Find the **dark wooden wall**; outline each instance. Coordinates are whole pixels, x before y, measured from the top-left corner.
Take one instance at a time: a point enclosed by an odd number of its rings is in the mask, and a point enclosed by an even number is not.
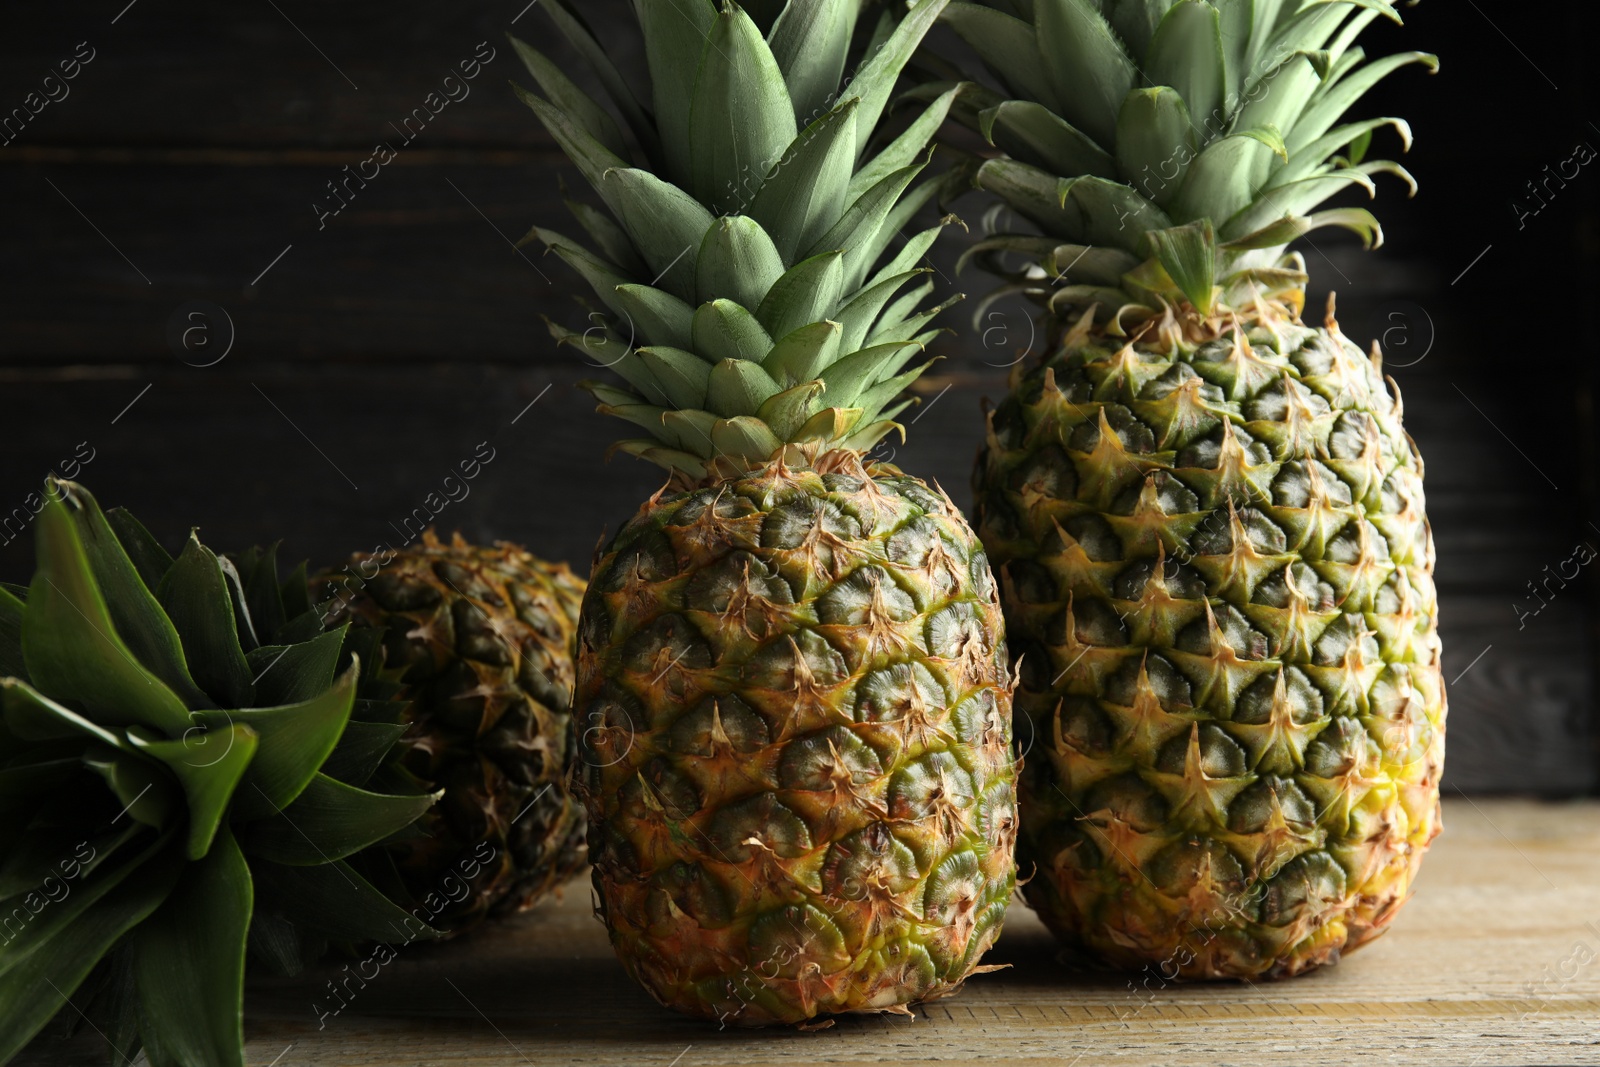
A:
[[[398,537],[394,527],[486,440],[496,457],[438,522],[477,538],[511,538],[578,565],[660,480],[653,467],[603,454],[615,431],[573,384],[593,371],[549,341],[540,316],[582,328],[578,282],[560,263],[510,246],[534,222],[568,229],[556,183],[581,184],[504,82],[518,73],[502,35],[509,26],[563,57],[537,4],[450,5],[286,0],[223,6],[185,0],[98,0],[9,13],[0,66],[0,118],[46,88],[45,76],[79,53],[94,56],[0,151],[0,367],[6,432],[0,456],[0,517],[22,502],[48,469],[93,450],[79,476],[106,502],[130,505],[169,542],[195,524],[219,547],[283,537],[287,553],[326,562]],[[1375,255],[1320,234],[1305,250],[1320,294],[1337,287],[1345,330],[1362,341],[1385,335],[1412,431],[1427,458],[1452,706],[1448,784],[1464,791],[1586,792],[1596,783],[1591,574],[1567,583],[1535,617],[1526,585],[1559,568],[1582,539],[1597,546],[1590,423],[1596,183],[1591,169],[1559,189],[1541,215],[1518,219],[1513,201],[1582,141],[1600,145],[1582,105],[1593,85],[1578,52],[1595,27],[1587,7],[1513,23],[1503,8],[1431,2],[1407,11],[1408,27],[1381,33],[1371,52],[1421,46],[1445,54],[1444,74],[1401,73],[1362,109],[1412,117],[1420,140],[1409,161],[1424,189],[1412,204],[1390,183],[1377,203],[1390,243]],[[982,397],[1002,393],[1005,363],[1029,340],[1026,313],[1012,306],[974,330],[969,304],[957,312],[901,464],[938,480],[964,504]],[[497,55],[337,216],[318,221],[328,186],[372,153],[484,41]],[[32,562],[29,539],[0,532],[0,578],[23,580]],[[615,0],[586,5],[605,38],[629,55]],[[194,301],[209,308],[187,350],[170,337]],[[955,282],[978,294],[986,282],[970,275]],[[950,274],[954,245],[937,258]]]

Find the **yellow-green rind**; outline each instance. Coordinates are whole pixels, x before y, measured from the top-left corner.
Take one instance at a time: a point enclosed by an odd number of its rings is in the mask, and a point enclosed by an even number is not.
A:
[[[1015,801],[1008,676],[997,594],[982,548],[944,494],[883,464],[863,469],[857,456],[839,453],[799,470],[777,461],[760,470],[647,502],[597,561],[580,627],[578,696],[584,781],[599,907],[621,962],[663,1005],[734,1026],[805,1022],[836,1013],[893,1011],[956,991],[997,936],[1014,883]]]
[[[1011,647],[1021,660],[1018,730],[1028,754],[1020,785],[1019,857],[1028,901],[1066,945],[1117,967],[1159,967],[1166,978],[1288,977],[1333,961],[1381,933],[1408,897],[1422,854],[1441,828],[1438,802],[1445,720],[1430,533],[1425,515],[1421,463],[1377,367],[1330,323],[1319,331],[1260,308],[1243,323],[1168,319],[1138,343],[1109,335],[1085,317],[995,412],[976,474],[978,529],[1000,575]]]

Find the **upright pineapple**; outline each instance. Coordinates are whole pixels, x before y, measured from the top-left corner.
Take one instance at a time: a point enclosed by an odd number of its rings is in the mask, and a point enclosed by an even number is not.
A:
[[[395,861],[414,900],[437,902],[435,924],[457,934],[485,919],[522,910],[575,875],[586,863],[583,808],[570,789],[576,742],[571,710],[577,618],[584,585],[564,564],[549,564],[510,542],[481,547],[456,536],[444,544],[429,530],[418,543],[387,556],[355,555],[347,566],[312,583],[319,597],[328,597],[328,626],[348,621],[383,630],[386,665],[399,673],[408,731],[400,743],[399,764],[428,787],[443,790],[443,799],[418,822],[418,832],[392,844]]]
[[[1059,937],[1118,966],[1156,965],[1189,977],[1285,976],[1331,962],[1381,933],[1406,899],[1423,852],[1438,832],[1445,706],[1421,462],[1379,368],[1328,319],[1321,330],[1302,325],[1304,263],[1284,246],[1318,226],[1341,225],[1380,241],[1376,219],[1356,207],[1313,211],[1327,197],[1384,171],[1411,179],[1393,162],[1361,162],[1373,130],[1389,124],[1410,140],[1399,118],[1337,125],[1344,111],[1390,70],[1434,58],[1413,52],[1365,64],[1354,39],[1377,16],[1398,18],[1386,0],[993,0],[950,4],[944,17],[981,56],[1007,94],[973,91],[963,113],[1007,154],[976,169],[976,181],[1044,234],[996,236],[974,250],[993,267],[1019,252],[1030,266],[1010,279],[1050,311],[1052,348],[994,413],[977,472],[979,534],[1000,565],[1004,604],[1033,738],[1021,787],[1021,857],[1029,900]]]
[[[651,436],[618,446],[672,470],[670,485],[646,503],[596,561],[580,624],[578,711],[599,907],[624,966],[668,1007],[738,1025],[796,1023],[843,1011],[892,1011],[955,991],[996,937],[1013,884],[1014,802],[1008,683],[997,593],[977,539],[943,493],[861,454],[891,430],[900,392],[920,371],[903,369],[932,336],[917,267],[939,227],[888,247],[935,185],[907,189],[925,165],[927,142],[952,102],[946,94],[887,145],[867,150],[900,68],[948,0],[921,0],[900,18],[888,12],[857,33],[857,0],[715,5],[708,0],[638,0],[654,111],[635,99],[586,27],[558,0],[542,5],[610,91],[648,166],[630,167],[618,125],[532,47],[516,46],[545,95],[522,94],[610,209],[572,205],[596,252],[545,229],[533,233],[588,279],[612,316],[584,337],[553,331],[620,375],[627,387],[590,383],[604,410],[635,422]],[[856,41],[867,54],[841,91],[840,76]]]

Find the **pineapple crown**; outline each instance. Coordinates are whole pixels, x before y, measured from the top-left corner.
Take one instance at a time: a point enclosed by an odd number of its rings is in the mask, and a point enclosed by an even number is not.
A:
[[[104,513],[81,485],[51,480],[36,522],[38,568],[30,586],[0,590],[0,835],[0,1063],[14,1056],[74,994],[124,1064],[145,1047],[153,1064],[243,1066],[241,1007],[245,952],[280,961],[325,937],[354,941],[432,935],[370,882],[384,873],[363,850],[407,827],[438,798],[367,791],[404,727],[381,716],[358,722],[357,681],[377,666],[376,636],[324,630],[307,597],[303,568],[280,585],[274,552],[246,554],[244,571],[191,537],[175,559],[126,511]]]
[[[1374,174],[1393,173],[1415,191],[1412,177],[1394,161],[1364,161],[1374,130],[1392,125],[1407,149],[1412,135],[1404,119],[1390,117],[1340,124],[1343,114],[1383,77],[1409,63],[1438,67],[1435,56],[1413,51],[1369,62],[1354,41],[1376,17],[1400,21],[1392,0],[979,0],[951,3],[943,16],[976,53],[1006,92],[971,86],[955,112],[1006,154],[978,165],[974,182],[1039,227],[1044,237],[1007,235],[982,241],[969,252],[1001,275],[1000,253],[1021,253],[1038,266],[1024,285],[1057,309],[1086,304],[1173,306],[1187,301],[1202,317],[1265,293],[1291,292],[1298,311],[1306,278],[1299,258],[1285,253],[1291,241],[1319,227],[1338,226],[1358,232],[1370,249],[1383,241],[1378,220],[1363,208],[1314,209],[1351,185],[1375,195]],[[936,82],[919,88],[922,96],[941,96],[949,86]]]
[[[623,384],[583,383],[606,411],[644,428],[649,438],[620,441],[617,447],[698,480],[756,467],[795,444],[801,452],[867,449],[896,427],[902,392],[923,370],[906,366],[938,332],[927,327],[943,306],[924,306],[933,289],[918,266],[942,227],[926,229],[889,254],[894,239],[937,190],[937,178],[913,185],[930,160],[930,144],[957,92],[937,94],[900,135],[880,146],[873,138],[902,67],[949,0],[916,0],[901,17],[862,18],[863,0],[723,0],[634,0],[649,73],[649,106],[640,101],[584,23],[562,0],[541,4],[571,46],[587,60],[621,117],[622,125],[535,48],[512,40],[543,96],[515,87],[597,193],[606,210],[567,201],[591,247],[536,225],[525,240],[540,240],[586,278],[608,311],[601,325],[581,335],[552,324],[552,334],[618,374]],[[865,57],[841,85],[854,44]],[[624,126],[638,146],[633,166]]]

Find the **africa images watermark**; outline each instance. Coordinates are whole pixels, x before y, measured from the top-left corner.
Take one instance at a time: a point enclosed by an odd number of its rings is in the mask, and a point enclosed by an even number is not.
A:
[[[1517,219],[1519,231],[1525,230],[1529,219],[1537,216],[1574,180],[1579,176],[1581,169],[1596,158],[1596,150],[1586,142],[1580,142],[1567,159],[1554,166],[1546,164],[1539,179],[1530,179],[1525,183],[1528,199],[1514,199],[1510,205]]]
[[[357,995],[382,973],[382,969],[398,957],[399,951],[426,935],[430,926],[451,904],[463,902],[470,894],[472,882],[484,868],[498,857],[498,850],[486,842],[480,842],[471,854],[461,860],[441,879],[436,890],[429,893],[409,915],[402,938],[396,943],[382,942],[375,944],[364,958],[356,962],[353,974],[349,963],[341,967],[342,977],[329,978],[325,987],[338,1006],[324,1009],[320,1001],[312,1001],[312,1011],[319,1021],[319,1029],[325,1029],[329,1018],[336,1017],[355,1000]]]
[[[459,61],[460,77],[453,73],[444,76],[439,89],[428,92],[422,103],[402,119],[399,126],[390,123],[402,139],[397,147],[387,140],[376,144],[371,155],[357,163],[353,173],[350,164],[341,168],[341,177],[326,182],[330,196],[314,202],[312,207],[317,218],[319,231],[325,229],[329,219],[338,215],[355,199],[356,194],[382,173],[382,168],[395,160],[401,150],[409,146],[450,104],[465,101],[471,92],[470,82],[482,72],[482,67],[496,59],[497,51],[487,41],[479,43],[472,57]]]
[[[28,91],[21,104],[0,120],[0,147],[8,146],[21,135],[29,124],[52,103],[60,103],[70,95],[71,87],[69,83],[79,75],[84,67],[96,58],[97,52],[86,40],[77,44],[72,56],[56,63],[57,70],[45,75],[39,83],[39,88]]]
[[[60,904],[71,895],[72,885],[97,858],[97,850],[85,840],[77,845],[72,856],[57,863],[35,888],[22,897],[20,903],[7,914],[0,916],[0,944],[9,945],[25,932],[28,925],[41,913],[53,904]]]
[[[31,492],[24,497],[22,503],[0,517],[0,547],[7,546],[24,534],[45,505],[46,495],[50,490]],[[70,481],[76,480],[83,467],[87,466],[97,456],[97,451],[86,440],[77,445],[73,456],[61,461],[52,473],[61,480]]]
[[[1511,604],[1519,622],[1519,631],[1525,629],[1529,618],[1539,615],[1568,583],[1578,577],[1582,569],[1595,559],[1597,554],[1596,549],[1585,541],[1577,544],[1568,558],[1557,564],[1555,571],[1547,563],[1542,570],[1544,580],[1537,585],[1532,578],[1526,583],[1528,590],[1538,602],[1538,606],[1525,609],[1515,603]],[[1569,564],[1574,569],[1568,574],[1564,569]],[[1556,583],[1557,588],[1551,589],[1551,581]],[[1548,597],[1540,595],[1541,587]]]
[[[1600,954],[1587,940],[1580,938],[1575,940],[1568,954],[1554,966],[1546,965],[1542,970],[1540,980],[1526,984],[1526,994],[1535,1005],[1520,1015],[1519,1021],[1528,1022],[1544,1011],[1551,998],[1577,978]],[[1583,929],[1600,937],[1600,923],[1590,921]]]
[[[1250,911],[1260,904],[1267,890],[1267,886],[1290,861],[1289,857],[1281,857],[1256,877],[1239,898],[1217,902],[1198,922],[1186,920],[1186,924],[1197,937],[1198,947],[1208,947],[1221,935],[1238,926],[1252,921]],[[1155,994],[1180,979],[1183,969],[1198,960],[1195,950],[1187,943],[1181,942],[1159,963],[1147,964],[1139,973],[1146,976],[1137,988],[1131,977],[1126,984],[1127,989],[1137,997],[1143,992],[1143,1001],[1131,1014],[1136,1015],[1155,1001]],[[1118,1021],[1125,1022],[1130,1016],[1121,1014]],[[1159,984],[1151,988],[1152,978]]]
[[[1230,92],[1222,104],[1207,115],[1190,119],[1191,128],[1203,136],[1197,140],[1203,145],[1208,145],[1225,136],[1244,106],[1262,100],[1273,89],[1272,74],[1297,53],[1285,43],[1280,42],[1272,53],[1256,65],[1243,94]],[[1186,141],[1181,144],[1166,159],[1155,165],[1159,170],[1151,174],[1152,164],[1147,164],[1139,176],[1131,182],[1145,199],[1154,201],[1173,182],[1182,179],[1188,166],[1201,152]],[[1124,227],[1131,211],[1123,211],[1119,219]],[[1171,173],[1165,173],[1170,164]]]
[[[377,577],[384,567],[395,560],[401,550],[413,543],[452,505],[464,501],[471,493],[471,484],[497,456],[497,450],[486,440],[479,443],[470,457],[460,460],[450,472],[442,478],[439,489],[428,492],[421,503],[400,519],[398,524],[390,520],[390,525],[399,536],[398,542],[381,541],[367,554],[358,560],[344,564],[336,573],[347,577],[351,586],[358,590]],[[343,582],[328,582],[329,591],[340,603],[347,603],[351,597]],[[337,611],[337,606],[330,603],[329,611]]]

